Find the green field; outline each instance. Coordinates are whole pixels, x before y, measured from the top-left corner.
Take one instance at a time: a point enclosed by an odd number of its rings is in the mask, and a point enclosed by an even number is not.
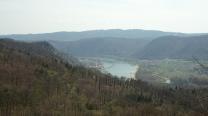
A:
[[[200,79],[206,80],[207,76],[205,73],[203,73],[201,68],[198,63],[194,62],[195,61],[177,60],[169,59],[166,59],[162,60],[142,60],[138,61],[139,66],[140,66],[139,70],[137,72],[137,76],[136,74],[137,79],[141,79],[149,82],[156,83],[166,83],[167,79],[170,79],[171,83],[174,84],[191,84],[190,81],[194,79]],[[205,65],[207,65],[208,63],[207,61],[200,61]]]

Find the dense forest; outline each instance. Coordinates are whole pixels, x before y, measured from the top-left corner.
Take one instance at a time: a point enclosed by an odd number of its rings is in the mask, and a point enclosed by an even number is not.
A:
[[[60,55],[57,52],[51,45],[46,42],[41,42],[29,43],[11,40],[12,39],[1,39],[0,42],[0,115],[3,116],[77,116],[107,116],[111,115],[116,116],[208,116],[208,88],[189,88],[177,86],[173,87],[165,86],[158,86],[149,84],[140,80],[126,79],[114,77],[109,74],[103,74],[98,70],[86,68],[80,65],[75,64],[68,61]]]

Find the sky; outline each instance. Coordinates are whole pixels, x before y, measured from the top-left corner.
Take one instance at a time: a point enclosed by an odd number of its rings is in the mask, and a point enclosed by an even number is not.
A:
[[[177,32],[194,33],[204,33],[208,32],[208,0],[0,0],[0,34],[19,34],[36,33],[40,33],[62,31],[82,31],[86,30],[107,29],[136,29],[157,30]]]

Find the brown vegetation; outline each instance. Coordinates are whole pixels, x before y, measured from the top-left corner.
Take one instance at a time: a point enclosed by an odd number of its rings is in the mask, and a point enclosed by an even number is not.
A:
[[[176,88],[164,87],[155,87],[139,80],[127,80],[119,79],[110,75],[105,75],[100,72],[93,69],[88,69],[81,66],[73,66],[52,53],[54,51],[47,51],[49,47],[42,47],[39,52],[34,52],[37,46],[35,45],[30,47],[30,51],[17,47],[11,47],[21,43],[21,42],[13,42],[12,46],[7,46],[8,42],[2,41],[0,43],[0,115],[3,116],[75,116],[89,116],[94,115],[107,116],[111,115],[116,116],[208,116],[208,103],[207,99],[208,93],[208,89],[201,89],[199,88],[195,89],[175,87]],[[21,46],[30,46],[28,43],[22,43]],[[45,56],[45,51],[49,52]]]

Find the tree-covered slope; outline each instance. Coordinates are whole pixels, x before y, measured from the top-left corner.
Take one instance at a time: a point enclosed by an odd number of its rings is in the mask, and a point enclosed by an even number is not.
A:
[[[103,74],[94,69],[88,69],[81,66],[75,66],[69,63],[52,52],[53,51],[49,44],[43,43],[27,43],[10,40],[0,40],[0,115],[5,116],[72,116],[76,115],[77,116],[107,116],[111,115],[118,116],[174,116],[207,116],[208,103],[206,98],[208,91],[207,89],[202,89],[198,88],[194,89],[177,87],[178,88],[153,87],[139,80],[127,80],[115,78],[110,75]],[[38,46],[42,46],[43,47],[35,48]]]
[[[120,38],[91,38],[93,39],[88,39],[75,41],[69,42],[53,41],[49,42],[55,47],[61,51],[71,54],[75,56],[95,57],[100,56],[110,56],[125,57],[129,57],[135,52],[143,48],[149,41],[150,40],[143,40]]]
[[[193,59],[193,57],[196,57],[200,59],[208,59],[208,46],[207,48],[208,42],[208,35],[203,35],[199,36],[191,36],[187,37],[171,36],[167,36],[156,39],[151,42],[147,45],[146,45],[142,51],[137,52],[135,56],[138,58],[145,59],[163,59],[167,58],[178,59]]]

